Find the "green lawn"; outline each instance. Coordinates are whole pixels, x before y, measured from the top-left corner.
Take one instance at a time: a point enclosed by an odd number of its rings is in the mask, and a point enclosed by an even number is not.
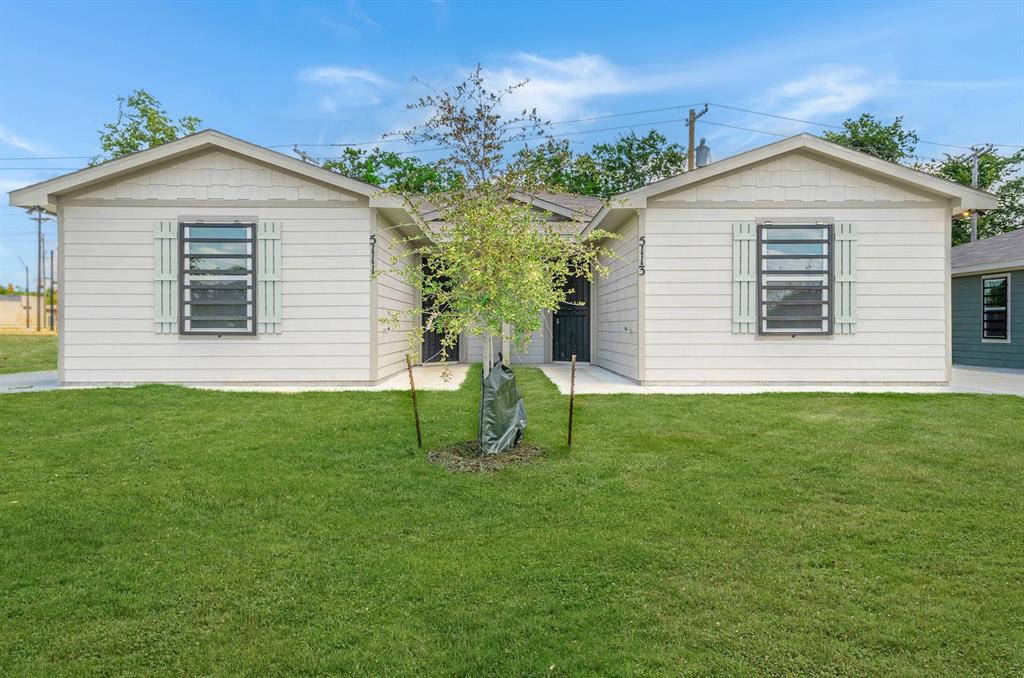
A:
[[[562,446],[566,401],[536,370],[518,370],[531,417],[528,438],[553,450],[542,462],[482,476],[452,475],[428,464],[415,449],[408,393],[246,394],[159,387],[18,394],[0,400],[0,675],[95,673],[450,675],[1009,675],[1024,672],[1024,399],[963,395],[579,396],[575,447]],[[475,387],[458,393],[422,393],[426,437],[433,444],[473,437]]]
[[[48,335],[30,335],[0,334],[0,374],[31,371],[57,370],[57,336]]]

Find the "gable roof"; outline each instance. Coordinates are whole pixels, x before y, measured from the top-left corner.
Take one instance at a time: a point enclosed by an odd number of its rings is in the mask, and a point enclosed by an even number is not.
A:
[[[802,133],[730,157],[691,171],[661,180],[615,196],[612,201],[622,207],[635,208],[647,206],[647,199],[713,178],[717,176],[796,151],[805,150],[813,154],[838,160],[871,173],[893,179],[958,202],[957,210],[976,209],[984,210],[996,208],[996,195],[969,187],[863,153],[810,134]],[[617,208],[616,207],[602,209],[590,226],[594,227],[609,213]]]
[[[1024,268],[1024,228],[953,247],[951,251],[951,265],[953,275]]]
[[[380,192],[379,187],[322,168],[292,157],[211,129],[201,131],[152,148],[9,192],[10,205],[22,207],[43,206],[52,211],[55,207],[51,198],[140,171],[150,165],[167,161],[176,157],[209,149],[222,149],[283,170],[359,195],[370,197]]]

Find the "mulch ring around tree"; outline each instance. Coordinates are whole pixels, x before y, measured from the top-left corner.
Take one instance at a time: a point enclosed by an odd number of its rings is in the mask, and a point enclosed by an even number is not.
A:
[[[427,458],[430,463],[436,464],[453,473],[485,473],[495,471],[507,466],[532,464],[536,458],[546,454],[542,448],[527,442],[523,442],[508,451],[497,454],[482,454],[479,441],[470,441],[437,448],[428,452]]]

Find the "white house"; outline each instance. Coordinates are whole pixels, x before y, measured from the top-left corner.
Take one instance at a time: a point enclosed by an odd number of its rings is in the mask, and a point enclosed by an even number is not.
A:
[[[611,275],[574,289],[584,306],[570,306],[549,318],[519,362],[536,364],[576,356],[644,384],[730,383],[946,383],[950,376],[950,220],[953,213],[995,207],[995,197],[803,134],[620,195],[608,208],[580,196],[539,196],[528,198],[555,218],[584,214],[588,227],[619,232]],[[417,306],[415,292],[397,278],[370,274],[388,261],[407,217],[400,204],[368,185],[215,131],[205,131],[165,145],[11,192],[11,205],[41,206],[57,215],[59,232],[60,327],[59,378],[64,383],[223,383],[376,384],[401,369],[408,346],[402,327],[388,333],[377,320],[390,311]],[[480,341],[464,339],[457,360],[479,361]]]

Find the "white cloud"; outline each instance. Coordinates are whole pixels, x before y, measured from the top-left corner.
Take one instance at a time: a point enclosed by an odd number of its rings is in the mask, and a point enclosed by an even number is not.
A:
[[[892,78],[879,76],[859,67],[834,66],[817,70],[803,78],[787,82],[775,88],[768,96],[780,114],[795,118],[808,119],[840,113],[846,113],[858,108],[868,101],[877,96]]]
[[[375,29],[380,29],[381,25],[366,13],[355,0],[348,0],[346,7],[349,15],[368,26]]]
[[[0,143],[23,150],[27,152],[34,153],[38,152],[37,148],[34,144],[23,138],[18,136],[2,125],[0,125]]]
[[[356,82],[362,82],[378,86],[386,86],[387,82],[382,76],[370,70],[350,68],[338,66],[321,66],[308,68],[299,73],[298,78],[305,82],[326,85],[344,85]]]
[[[535,54],[524,53],[513,56],[510,65],[484,73],[491,87],[505,87],[527,79],[528,83],[511,94],[507,100],[509,108],[515,110],[536,108],[542,117],[555,120],[579,117],[589,113],[587,106],[604,97],[669,90],[694,83],[696,79],[680,69],[658,72],[648,68],[635,72],[617,66],[601,55],[582,53],[578,55],[559,59],[546,58]]]
[[[380,104],[382,100],[380,92],[391,85],[387,80],[373,71],[341,66],[319,66],[305,69],[298,74],[298,80],[325,89],[324,93],[320,96],[320,108],[324,113],[335,114],[338,109]]]

